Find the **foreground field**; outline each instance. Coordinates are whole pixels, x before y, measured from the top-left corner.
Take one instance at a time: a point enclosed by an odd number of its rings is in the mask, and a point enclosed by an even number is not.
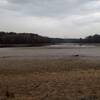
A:
[[[100,61],[98,60],[91,60],[81,59],[77,57],[71,57],[73,58],[61,59],[45,59],[39,60],[29,59],[14,60],[16,59],[1,58],[0,61],[0,100],[100,100]]]

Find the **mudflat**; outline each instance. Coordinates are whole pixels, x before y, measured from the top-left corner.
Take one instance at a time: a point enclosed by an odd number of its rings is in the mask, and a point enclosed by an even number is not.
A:
[[[71,57],[75,55],[79,55],[79,57],[84,58],[100,58],[100,46],[95,44],[93,45],[87,45],[71,44],[67,44],[69,43],[65,44],[53,45],[41,47],[21,47],[17,48],[11,47],[13,48],[0,48],[0,58],[18,59],[44,59],[42,58],[47,59],[52,58],[50,59],[58,58],[56,59],[61,58],[67,58]]]

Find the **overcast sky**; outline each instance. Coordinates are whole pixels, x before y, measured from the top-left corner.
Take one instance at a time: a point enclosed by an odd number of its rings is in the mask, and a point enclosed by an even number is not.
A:
[[[28,32],[37,33],[44,36],[57,37],[66,37],[64,38],[71,37],[76,37],[74,38],[80,37],[84,37],[91,34],[91,35],[93,34],[100,33],[100,0],[0,0],[0,31],[5,31],[24,32]]]

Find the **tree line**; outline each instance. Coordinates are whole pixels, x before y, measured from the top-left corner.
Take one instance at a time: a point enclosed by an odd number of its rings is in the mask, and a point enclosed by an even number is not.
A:
[[[41,36],[37,34],[31,33],[23,33],[9,32],[0,32],[0,46],[5,46],[3,47],[8,46],[18,46],[16,45],[20,46],[18,45],[24,46],[22,45],[29,46],[37,46],[50,44],[61,43],[63,43],[67,41],[65,39],[57,38],[52,38]]]
[[[50,41],[48,37],[44,37],[36,34],[28,33],[22,33],[8,32],[0,32],[0,44],[28,44],[35,45],[39,45],[47,43],[51,42]]]
[[[92,35],[85,37],[87,38],[81,39],[78,41],[81,43],[100,43],[100,35],[96,34],[94,35],[90,36]]]
[[[20,46],[18,45],[24,46],[22,45],[29,46],[38,46],[51,44],[62,43],[100,43],[100,35],[96,34],[92,36],[89,36],[83,39],[82,38],[78,39],[68,39],[56,38],[52,38],[41,36],[37,34],[31,33],[23,33],[9,32],[0,32],[0,46],[5,46],[3,47],[8,46],[18,46],[16,45]]]

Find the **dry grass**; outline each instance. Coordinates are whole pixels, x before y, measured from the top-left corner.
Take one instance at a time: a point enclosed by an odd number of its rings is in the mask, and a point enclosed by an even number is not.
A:
[[[3,58],[1,59],[0,60],[0,100],[100,100],[100,61],[88,60],[81,60],[77,58],[63,59],[55,59],[31,60],[33,59],[29,60],[12,60],[7,58]]]

